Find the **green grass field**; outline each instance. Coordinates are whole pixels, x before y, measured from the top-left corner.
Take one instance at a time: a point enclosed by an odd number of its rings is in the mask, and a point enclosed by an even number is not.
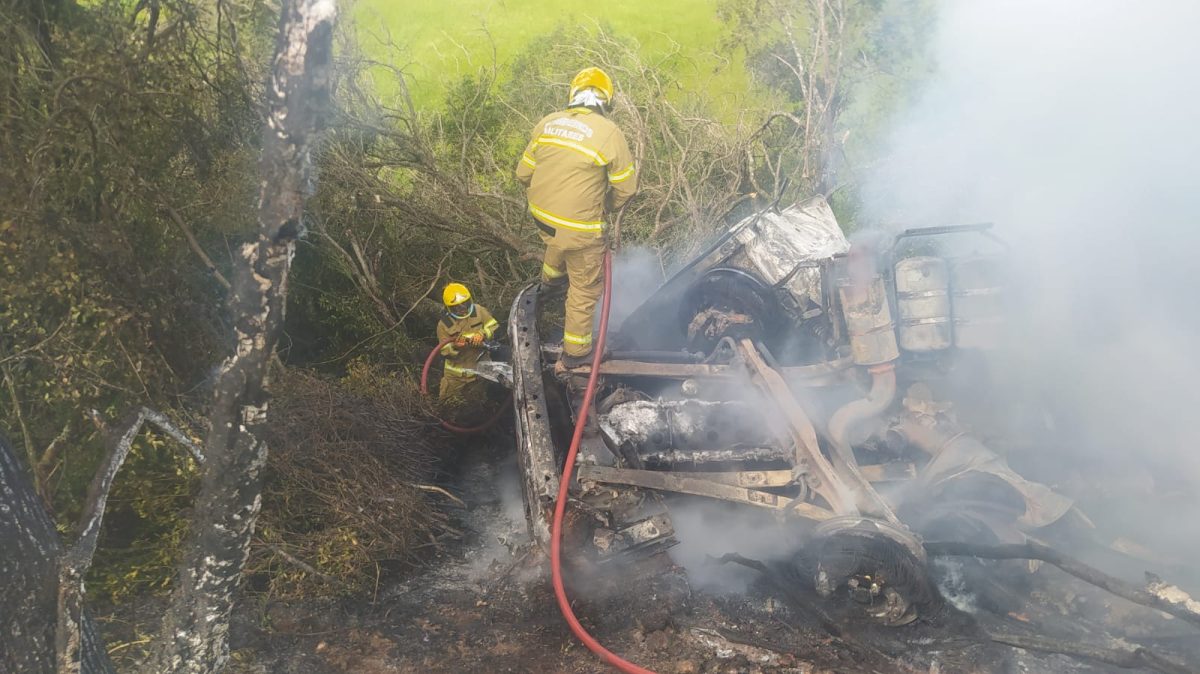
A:
[[[599,23],[618,34],[638,40],[647,59],[665,56],[677,48],[683,58],[677,74],[683,87],[705,86],[724,99],[718,106],[731,110],[738,93],[745,91],[746,81],[740,58],[721,54],[720,42],[726,28],[717,16],[718,0],[359,0],[352,11],[361,42],[369,55],[383,56],[377,37],[387,35],[401,50],[402,66],[411,77],[414,94],[419,104],[435,104],[448,82],[492,64],[493,50],[501,65],[534,41],[562,25]]]

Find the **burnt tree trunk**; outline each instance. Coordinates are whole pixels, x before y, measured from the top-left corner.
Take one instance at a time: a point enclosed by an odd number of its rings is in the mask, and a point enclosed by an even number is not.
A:
[[[229,658],[229,624],[233,596],[246,560],[261,501],[261,473],[268,450],[256,434],[266,420],[268,397],[263,383],[282,324],[287,279],[297,237],[302,233],[303,201],[311,187],[310,158],[328,104],[335,0],[285,0],[282,5],[275,57],[267,88],[268,106],[260,165],[257,239],[242,246],[231,283],[231,316],[235,331],[234,353],[220,366],[209,418],[211,426],[205,445],[201,483],[179,573],[160,634],[145,669],[154,672],[212,672],[220,670]]]
[[[47,673],[56,671],[55,651],[56,625],[58,612],[60,561],[64,554],[63,546],[53,523],[7,441],[0,435],[0,539],[3,543],[0,547],[0,672]],[[90,619],[83,612],[78,653],[81,672],[104,673],[113,671],[103,645]]]

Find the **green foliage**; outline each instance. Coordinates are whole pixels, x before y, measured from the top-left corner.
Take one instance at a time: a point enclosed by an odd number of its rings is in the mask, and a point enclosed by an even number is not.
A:
[[[718,106],[722,117],[734,118],[747,103],[746,80],[739,53],[721,49],[719,43],[724,27],[717,19],[718,0],[608,0],[600,4],[590,0],[504,0],[457,0],[451,12],[441,0],[408,0],[402,4],[385,0],[359,0],[352,12],[361,44],[376,59],[401,65],[410,77],[418,106],[435,110],[460,78],[479,76],[537,51],[551,57],[560,43],[547,38],[562,26],[604,27],[609,32],[637,40],[641,57],[651,64],[667,58],[679,62],[674,75],[683,85],[670,94],[703,90]],[[382,32],[389,35],[400,48],[393,51],[376,39]],[[380,82],[384,91],[394,91],[392,83]]]
[[[799,153],[779,153],[780,166],[771,166],[770,156],[763,156],[757,180],[776,184],[779,175],[792,177],[792,189],[799,198],[816,191],[827,195],[844,225],[854,227],[858,206],[854,188],[862,167],[876,161],[886,149],[880,146],[893,114],[916,91],[930,64],[925,44],[932,32],[935,4],[930,0],[723,0],[719,13],[730,26],[726,44],[747,51],[746,65],[757,90],[781,113],[763,133],[763,147],[776,148],[798,134],[804,137]]]
[[[89,482],[108,445],[93,419],[112,424],[144,404],[163,411],[203,407],[206,377],[225,352],[221,287],[187,240],[190,235],[228,276],[227,246],[235,246],[252,223],[261,74],[273,27],[271,7],[257,1],[225,3],[221,32],[217,32],[213,7],[153,4],[162,11],[154,20],[147,6],[106,0],[83,5],[51,3],[6,4],[0,10],[0,154],[8,160],[0,164],[0,333],[0,355],[5,383],[0,423],[24,449],[38,486],[66,533],[77,517]],[[113,596],[163,584],[170,576],[172,556],[183,526],[193,470],[179,450],[148,434],[137,442],[114,488],[91,586]],[[231,41],[231,16],[237,16],[238,42]]]
[[[169,375],[153,361],[153,344],[144,325],[145,316],[123,308],[107,287],[89,278],[89,270],[62,238],[6,222],[0,224],[0,245],[5,261],[0,287],[3,298],[0,320],[6,340],[6,427],[20,430],[29,465],[36,468],[39,490],[56,506],[63,529],[79,517],[80,502],[105,447],[104,438],[88,421],[86,410],[96,410],[101,418],[115,420],[145,395],[169,387]],[[109,525],[102,530],[101,553],[92,574],[92,589],[96,594],[116,598],[149,585],[158,588],[170,578],[174,553],[184,522],[176,515],[186,506],[192,468],[175,447],[163,448],[161,439],[149,436],[136,443],[109,500]]]
[[[714,122],[714,108],[701,91],[675,97],[682,60],[668,57],[647,64],[637,43],[595,26],[565,26],[539,39],[505,66],[466,76],[447,87],[446,101],[441,108],[389,107],[373,90],[379,73],[370,63],[349,58],[339,87],[342,122],[331,133],[321,160],[322,180],[312,204],[314,235],[297,268],[289,333],[309,358],[327,363],[362,355],[383,362],[412,362],[424,355],[440,312],[439,287],[452,280],[465,282],[502,321],[515,290],[537,277],[540,244],[525,207],[523,190],[512,172],[536,119],[563,106],[569,77],[587,65],[601,65],[617,79],[620,94],[613,117],[625,131],[641,168],[642,195],[628,211],[623,230],[626,240],[663,246],[682,241],[690,244],[716,227],[743,190],[743,129]]]
[[[145,593],[165,593],[175,570],[179,548],[187,529],[187,517],[197,486],[197,467],[189,455],[172,440],[145,431],[135,444],[110,493],[107,516],[101,531],[100,549],[104,552],[98,556],[90,573],[89,594],[119,602]]]
[[[403,66],[394,69],[366,59],[347,46],[338,92],[343,117],[331,134],[322,159],[322,182],[312,206],[315,233],[298,266],[290,333],[302,357],[335,364],[360,355],[388,363],[414,362],[424,354],[440,311],[436,290],[450,280],[466,282],[503,321],[507,297],[536,276],[539,243],[524,207],[524,194],[512,171],[536,119],[562,106],[568,80],[580,68],[599,64],[616,78],[618,94],[613,116],[633,146],[639,168],[640,193],[623,217],[623,241],[657,248],[667,264],[690,253],[717,228],[777,199],[805,198],[815,191],[827,193],[837,212],[852,224],[858,200],[852,184],[859,166],[877,146],[875,136],[913,70],[903,58],[921,38],[927,0],[729,0],[720,6],[729,38],[719,47],[725,54],[749,53],[756,84],[742,91],[751,104],[730,119],[726,97],[696,78],[696,40],[718,47],[716,33],[697,31],[687,45],[641,44],[629,34],[642,35],[653,22],[629,29],[618,7],[605,7],[605,24],[556,19],[550,32],[533,32],[547,17],[539,15],[516,30],[480,34],[486,39],[464,48],[471,66],[440,69],[442,102],[433,106],[419,84],[424,72],[447,52],[424,50],[420,30],[408,50],[388,57]],[[428,23],[475,21],[481,17],[466,11],[422,19]],[[713,8],[695,5],[680,9],[680,17],[712,16]],[[487,26],[506,25],[512,6],[487,15]],[[801,71],[814,73],[812,82],[792,76],[801,57]],[[478,54],[491,39],[499,46],[495,55]],[[420,5],[406,9],[406,18],[424,16]],[[360,18],[378,7],[359,7]],[[820,11],[835,9],[842,22]]]

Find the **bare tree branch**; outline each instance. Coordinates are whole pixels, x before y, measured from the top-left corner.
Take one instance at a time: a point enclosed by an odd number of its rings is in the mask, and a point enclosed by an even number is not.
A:
[[[221,286],[227,290],[231,287],[229,282],[221,272],[213,261],[201,247],[190,226],[178,211],[171,207],[164,204],[162,208],[183,234],[190,248],[210,271]]]
[[[62,674],[80,672],[82,665],[84,577],[91,566],[98,541],[108,497],[114,480],[128,455],[145,422],[154,424],[183,445],[199,463],[204,457],[193,441],[164,415],[143,406],[129,415],[118,434],[113,434],[108,454],[93,478],[76,531],[75,542],[59,560],[58,615],[55,643],[57,669]],[[100,418],[97,412],[93,411],[94,418]]]

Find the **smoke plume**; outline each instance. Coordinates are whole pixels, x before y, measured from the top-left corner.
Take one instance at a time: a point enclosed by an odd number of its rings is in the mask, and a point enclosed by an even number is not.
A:
[[[1114,0],[974,0],[942,3],[934,47],[936,71],[913,107],[896,118],[886,156],[868,183],[868,210],[875,221],[913,226],[989,221],[1011,246],[1014,271],[1013,346],[996,369],[1044,434],[1045,465],[1073,463],[1077,468],[1056,474],[1093,517],[1186,557],[1199,552],[1200,435],[1191,416],[1200,400],[1200,303],[1196,291],[1200,236],[1195,195],[1200,178],[1200,54],[1194,34],[1200,23],[1200,3],[1163,0],[1133,3]]]

